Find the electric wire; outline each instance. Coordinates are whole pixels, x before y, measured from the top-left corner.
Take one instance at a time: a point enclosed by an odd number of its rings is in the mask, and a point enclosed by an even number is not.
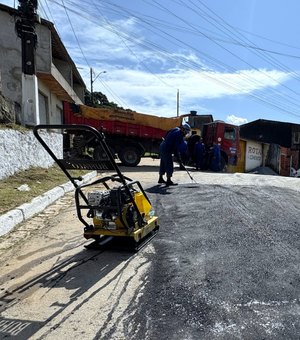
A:
[[[235,57],[240,61],[244,63],[248,66],[255,70],[259,71],[258,69],[248,62],[229,50],[220,44],[214,41],[214,43],[223,49],[230,54]],[[173,15],[178,19],[184,21],[186,24],[186,20],[185,20],[181,18],[177,15],[165,7],[160,4],[159,6],[163,7],[166,11]],[[278,81],[272,77],[270,78],[275,81],[280,85],[285,87],[291,91],[298,95],[299,94],[288,87],[280,83],[278,83]],[[203,33],[200,33],[208,39],[211,40],[210,37]],[[267,76],[270,77],[270,75],[260,70],[262,72]],[[191,9],[192,9],[191,7],[187,6],[186,2],[185,5],[186,6]],[[152,0],[156,3],[158,2],[156,0]],[[184,2],[180,1],[181,4],[184,4],[182,3]],[[177,2],[178,4],[178,1]]]
[[[244,44],[235,40],[236,41],[226,41],[228,43],[230,43],[238,45],[245,47],[250,47],[254,49],[263,50],[265,50],[256,46],[252,46]],[[205,36],[211,40],[217,40],[225,42],[225,41],[224,40],[217,38],[205,35]],[[197,31],[193,30],[189,30],[190,33],[197,33]],[[184,29],[181,25],[181,30],[185,30]],[[141,20],[145,22],[145,20],[140,18]],[[277,52],[272,51],[272,52],[277,53]],[[202,31],[201,34],[203,34]],[[119,5],[118,7],[120,7]],[[150,24],[149,22],[148,24]],[[178,27],[177,25],[176,27]],[[266,49],[265,51],[267,51]],[[187,32],[187,29],[186,30]]]
[[[48,21],[50,21],[49,17],[45,9],[44,8],[43,4],[41,1],[39,4],[40,12],[43,13],[43,14]]]
[[[138,57],[138,56],[130,47],[122,36],[119,36],[119,37],[122,41],[123,44],[130,52],[139,62],[139,63],[143,65],[145,69],[146,69],[155,77],[161,82],[165,85],[173,88],[176,88],[165,81],[155,73],[144,63],[142,59]],[[102,13],[102,17],[104,21],[105,21],[107,25],[111,26],[110,22],[109,22],[106,20],[104,15]],[[101,11],[97,5],[95,3],[95,6],[99,11],[101,14]],[[93,1],[92,1],[93,3],[95,2]]]
[[[158,3],[157,1],[153,0],[154,3],[163,10],[169,13],[170,14],[174,15],[178,20],[186,21],[175,14],[168,9],[164,6]],[[299,111],[298,102],[296,102],[294,98],[286,94],[290,99],[290,100],[295,101],[291,104],[297,106],[297,110]],[[280,92],[276,91],[276,94],[282,96],[282,94]],[[232,54],[231,51],[229,51],[226,49],[228,52]],[[242,59],[237,56],[237,58],[241,60]],[[274,99],[278,101],[278,98]],[[252,67],[254,66],[250,65],[248,65]],[[248,64],[250,63],[245,62]],[[269,76],[268,74],[265,75]],[[276,79],[272,79],[275,80],[276,82]],[[258,68],[257,71],[259,71]],[[186,7],[186,2],[185,5]],[[275,91],[274,89],[273,92]]]
[[[69,16],[67,9],[67,8],[65,5],[64,0],[62,0],[62,4],[67,16],[69,22],[72,29],[72,31],[77,42],[78,46],[85,61],[88,67],[90,67],[90,64],[84,53],[74,28]],[[105,86],[106,89],[112,96],[114,99],[116,96],[113,92],[109,87],[109,86],[102,81],[100,79],[100,81],[104,87]],[[123,102],[119,99],[121,102],[121,103]],[[117,100],[116,102],[119,104]]]
[[[141,65],[142,63],[143,65],[149,72],[155,76],[166,85],[169,86],[171,86],[168,83],[164,82],[161,78],[156,76],[148,66],[141,60],[139,60],[138,56],[135,53],[129,46],[126,42],[122,37],[123,36],[119,36],[124,46],[129,50],[132,55],[134,55],[136,59],[140,61]],[[106,19],[104,15],[102,13],[102,19],[105,21],[108,26],[110,26],[110,24]],[[93,0],[92,2],[94,5],[99,11],[101,14],[101,12],[96,4],[95,4]],[[128,107],[130,106],[126,104],[127,108]],[[123,100],[120,101],[123,102]]]
[[[125,100],[123,100],[116,94],[114,92],[104,81],[100,80],[100,81],[102,84],[107,90],[111,95],[114,100],[118,103],[119,106],[128,107],[130,106],[123,101]],[[108,24],[109,24],[104,16],[103,15],[103,20]],[[93,5],[97,8],[97,6],[94,2],[93,0],[92,1]],[[114,99],[117,98],[118,98],[118,100]]]
[[[124,102],[124,100],[119,97],[111,88],[107,83],[100,79],[99,80],[102,85],[111,96],[113,98],[114,102],[118,104],[120,106],[124,108],[129,108],[129,105]]]
[[[62,1],[62,5],[64,9],[70,25],[76,41],[80,50],[81,53],[87,65],[90,67],[90,65],[81,47],[81,45],[78,38],[73,26],[72,21],[70,19],[67,9],[65,5],[64,0],[60,0]]]
[[[132,13],[136,13],[133,15],[136,17],[145,18],[150,23],[163,27],[171,29],[174,31],[184,32],[192,34],[199,35],[200,34],[190,28],[181,26],[176,23],[172,23],[147,15],[132,10]],[[276,51],[260,47],[255,45],[251,45],[236,41],[226,40],[224,38],[215,36],[211,36],[211,39],[226,43],[240,46],[250,48],[255,50],[267,52],[273,54],[284,56],[291,58],[300,59],[300,56]],[[243,31],[247,33],[261,38],[278,44],[284,46],[286,46],[297,49],[300,49],[299,47],[292,46],[284,43],[277,42],[271,39],[266,38],[256,34],[250,33],[252,32],[245,31],[236,27],[232,27],[234,30]],[[215,32],[209,30],[205,27],[200,27],[202,26],[197,25],[198,29],[206,31],[210,33],[215,34]],[[113,4],[109,2],[110,4],[119,8],[124,11],[128,12],[126,9],[119,5]],[[124,17],[126,16],[121,12],[115,11],[115,13],[119,13]]]
[[[248,49],[252,49],[258,52],[264,52],[262,53],[254,53],[272,65],[276,67],[287,72],[290,72],[294,79],[299,81],[300,79],[299,75],[295,77],[295,72],[291,70],[272,56],[267,53],[271,53],[279,55],[282,53],[271,51],[261,48],[255,44],[241,33],[236,32],[236,30],[220,16],[212,10],[200,0],[197,1],[202,4],[208,11],[212,13],[215,17],[210,15],[198,6],[191,0],[188,0],[192,3],[199,9],[203,12],[202,16],[198,11],[198,13],[204,20],[208,21],[207,17],[210,17],[216,24],[221,26],[220,30],[224,32],[225,34],[233,39],[233,43],[238,44]],[[287,56],[293,57],[298,59],[300,56],[293,56],[285,54]],[[225,29],[226,33],[222,30]]]
[[[174,15],[177,19],[186,22],[185,20],[178,16],[161,4],[160,5],[157,1],[153,0],[153,1],[156,5],[156,6],[169,13],[170,14]],[[291,89],[285,85],[280,83],[277,84],[281,86],[282,86],[294,93],[294,94],[299,95],[299,93],[298,93],[292,89]],[[296,103],[296,99],[287,94],[284,95],[290,98],[290,100],[295,101],[293,104],[298,105],[298,100]],[[177,2],[179,1],[174,0],[175,2],[180,3],[186,7],[187,7],[187,3],[182,1]],[[245,61],[244,61],[247,65],[255,69],[255,67],[247,62]],[[282,95],[281,93],[276,90],[272,89],[270,89],[274,92],[275,90],[277,94]],[[227,49],[223,47],[223,49],[224,49],[231,54],[234,55],[232,52]],[[242,60],[239,56],[236,56],[241,62]],[[270,75],[264,72],[266,75],[266,76],[270,77]],[[275,81],[277,80],[272,77],[270,78]],[[204,34],[208,39],[209,37]],[[216,45],[220,46],[219,44]],[[258,69],[255,70],[259,71]]]
[[[300,50],[300,47],[295,46],[282,42],[277,41],[273,39],[268,38],[258,34],[251,32],[248,31],[237,27],[233,27],[232,25],[232,27],[234,30],[246,33],[247,35],[251,35],[255,37],[257,37],[263,40],[271,42],[275,44],[288,47],[294,49]],[[297,58],[300,56],[296,56]]]
[[[166,53],[167,55],[168,51],[162,51],[164,50],[159,47],[160,46],[155,46],[155,44],[147,42],[148,46],[147,47],[148,49],[151,45],[151,48],[156,48],[160,49],[160,53],[164,53],[162,54]],[[130,40],[127,36],[127,38],[128,40],[132,42],[135,40],[131,38]],[[124,39],[126,39],[126,35],[123,35]],[[113,29],[111,29],[111,31],[116,31]],[[265,101],[265,97],[263,100]],[[273,103],[270,104],[274,105]],[[120,34],[119,32],[118,34]],[[135,42],[136,44],[136,41]]]
[[[261,99],[265,102],[266,102],[266,98]],[[275,107],[274,106],[274,103],[272,102],[271,106]],[[285,111],[290,112],[288,110],[284,109]],[[223,85],[227,86],[226,85],[226,84],[223,83]],[[291,114],[294,114],[294,112],[291,112]],[[257,96],[251,95],[255,97]],[[283,109],[281,108],[280,108],[281,110]],[[232,86],[231,87],[232,89]]]

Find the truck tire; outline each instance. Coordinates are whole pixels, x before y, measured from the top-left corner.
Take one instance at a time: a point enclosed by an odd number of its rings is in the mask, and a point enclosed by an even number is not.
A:
[[[140,162],[141,158],[141,154],[138,148],[137,148],[133,146],[129,146],[125,147],[119,151],[118,156],[121,161],[123,165],[132,167],[137,166]]]

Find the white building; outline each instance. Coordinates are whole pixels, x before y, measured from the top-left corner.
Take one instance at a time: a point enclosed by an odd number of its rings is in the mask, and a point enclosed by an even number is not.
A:
[[[37,42],[36,57],[36,74],[37,84],[34,99],[36,102],[37,119],[31,122],[30,118],[24,112],[24,106],[31,103],[30,99],[24,105],[24,91],[29,90],[22,88],[22,65],[21,40],[17,35],[15,29],[15,22],[18,18],[18,11],[10,7],[0,4],[0,65],[1,83],[0,90],[2,94],[17,103],[23,108],[21,117],[17,118],[18,122],[24,125],[35,125],[36,123],[47,124],[58,124],[62,123],[63,101],[72,102],[78,104],[83,104],[84,98],[85,85],[74,63],[68,53],[57,33],[52,23],[42,18],[40,23],[36,23]]]

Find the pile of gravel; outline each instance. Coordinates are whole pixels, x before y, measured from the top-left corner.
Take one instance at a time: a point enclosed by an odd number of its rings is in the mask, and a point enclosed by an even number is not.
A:
[[[250,173],[257,174],[270,175],[279,176],[275,171],[268,167],[258,167],[254,169],[249,172]]]

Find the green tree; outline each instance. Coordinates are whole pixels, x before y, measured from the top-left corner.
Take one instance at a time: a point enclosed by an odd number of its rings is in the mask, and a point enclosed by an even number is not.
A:
[[[118,106],[118,104],[111,102],[108,100],[106,95],[101,92],[93,92],[93,97],[92,99],[91,92],[87,90],[85,92],[85,105],[91,106],[96,108],[99,107],[107,107],[118,108],[123,109],[123,108]]]

